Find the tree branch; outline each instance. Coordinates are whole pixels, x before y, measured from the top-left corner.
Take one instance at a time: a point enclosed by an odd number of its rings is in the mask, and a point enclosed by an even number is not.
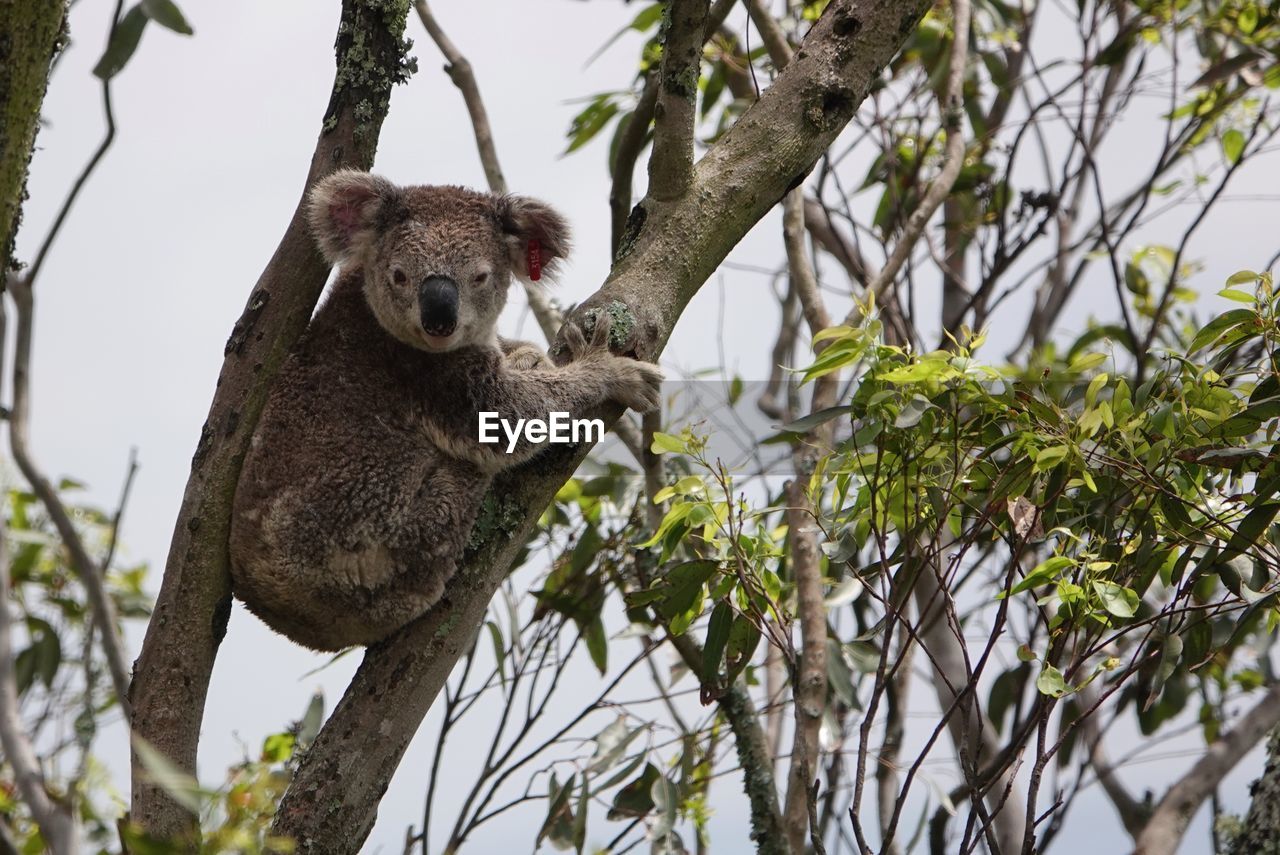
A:
[[[470,117],[479,154],[489,188],[496,193],[507,193],[507,185],[500,166],[487,112],[470,62],[458,49],[439,25],[425,0],[415,0],[414,7],[422,24],[446,60],[445,71],[461,93]]]
[[[1269,688],[1258,703],[1243,716],[1231,730],[1210,744],[1204,754],[1183,777],[1173,784],[1157,804],[1136,842],[1136,855],[1174,855],[1191,820],[1198,809],[1225,777],[1266,734],[1280,723],[1280,683]]]
[[[62,44],[65,32],[66,0],[29,0],[29,2],[0,4],[0,119],[0,127],[5,130],[0,136],[0,277],[13,267],[14,240],[20,224],[29,166],[52,63]]]
[[[789,490],[787,514],[789,555],[796,587],[797,607],[801,633],[801,648],[798,666],[794,669],[792,686],[795,724],[784,811],[787,835],[792,852],[803,853],[810,820],[811,785],[817,775],[819,746],[818,738],[827,696],[827,626],[821,558],[817,542],[816,510],[809,492],[809,482],[820,455],[829,451],[835,422],[827,422],[805,435],[792,452],[795,471]],[[783,231],[791,283],[801,305],[811,336],[830,326],[830,319],[819,292],[816,276],[805,247],[803,186],[789,192],[783,202]],[[833,406],[837,393],[836,374],[827,374],[815,381],[810,410],[816,412]]]
[[[611,219],[611,255],[617,256],[633,199],[633,186],[635,165],[647,141],[650,126],[654,117],[658,92],[658,77],[651,73],[645,76],[643,87],[635,108],[627,120],[627,124],[620,134],[612,170],[612,183],[610,197]]]
[[[669,0],[665,7],[663,49],[658,78],[653,151],[649,163],[649,197],[659,201],[670,201],[680,197],[689,189],[693,173],[693,149],[696,102],[708,5],[707,0]]]
[[[434,16],[425,0],[415,0],[414,6],[425,29],[446,59],[445,70],[462,95],[470,117],[479,155],[489,188],[494,193],[505,194],[508,188],[501,169],[487,112],[471,64],[447,36]],[[531,310],[547,341],[553,340],[563,321],[563,314],[538,284],[521,281]]]
[[[793,52],[785,34],[768,8],[764,0],[746,0],[746,5],[750,19],[760,34],[766,50],[775,69],[780,71],[790,62]]]
[[[868,90],[929,5],[928,0],[833,0],[805,39],[805,48],[762,96],[694,167],[689,192],[666,204],[644,199],[634,209],[616,261],[605,285],[578,309],[578,318],[606,309],[632,330],[632,340],[619,345],[646,359],[659,355],[684,307],[741,237],[810,169],[848,122]],[[589,449],[557,446],[496,481],[486,498],[472,544],[439,605],[388,642],[369,649],[349,689],[303,761],[277,815],[276,832],[297,833],[301,852],[333,851],[337,841],[362,840],[371,827],[378,802],[410,739],[484,615],[490,600],[537,518]],[[616,419],[617,409],[607,408],[600,416]],[[559,346],[551,351],[562,360],[568,354]]]
[[[846,272],[852,282],[865,287],[869,279],[875,275],[869,271],[867,262],[858,248],[837,231],[826,209],[817,198],[807,197],[804,204],[804,219],[805,225],[816,245],[834,258]]]
[[[105,129],[104,136],[76,179],[58,212],[51,227],[40,246],[26,275],[28,282],[34,286],[48,254],[80,193],[114,141],[116,129],[111,92],[112,77],[106,77],[100,83]],[[123,6],[123,0],[117,0],[107,37],[107,44],[110,45],[118,26]]]
[[[76,851],[76,830],[72,816],[64,807],[53,800],[48,793],[38,757],[22,721],[15,672],[16,658],[12,646],[9,594],[11,586],[6,510],[0,514],[0,746],[11,769],[15,786],[51,852],[57,855]],[[0,304],[0,361],[5,353],[7,313]]]
[[[1077,721],[1085,745],[1089,753],[1091,767],[1105,793],[1115,808],[1124,827],[1131,837],[1136,839],[1148,819],[1141,803],[1133,797],[1116,774],[1105,749],[1103,733],[1096,720],[1098,700],[1091,687],[1086,687],[1079,692],[1078,706],[1084,712]]]
[[[101,643],[114,689],[126,720],[130,720],[129,689],[129,672],[113,603],[106,590],[104,578],[105,568],[91,557],[56,489],[35,463],[29,449],[30,363],[33,333],[34,300],[29,280],[24,276],[11,279],[11,293],[16,309],[16,337],[12,378],[13,398],[10,419],[10,444],[15,463],[48,513],[70,558],[70,562],[85,589],[94,622],[101,636]]]
[[[917,634],[937,677],[934,683],[940,707],[951,712],[945,721],[967,782],[977,780],[976,772],[1002,753],[997,731],[988,719],[976,694],[977,675],[972,673],[962,637],[954,621],[954,607],[946,586],[944,555],[948,548],[944,534],[940,533],[923,548],[921,566],[915,577],[912,592],[920,616]],[[1024,819],[1025,808],[1013,790],[1013,771],[1007,768],[996,776],[986,793],[994,834],[999,843],[999,852],[1021,852],[1026,829]]]
[[[964,74],[967,62],[970,20],[970,0],[952,0],[953,26],[953,41],[947,78],[946,99],[942,109],[947,134],[943,166],[929,187],[917,208],[911,213],[895,246],[881,271],[868,285],[868,290],[880,297],[893,284],[932,216],[949,195],[963,167],[965,146],[962,130],[964,97],[963,92]]]
[[[212,666],[230,614],[231,598],[227,544],[231,505],[242,460],[273,378],[309,319],[329,273],[309,234],[301,202],[232,331],[214,398],[192,461],[192,469],[175,528],[161,589],[135,670],[133,731],[187,773],[194,774],[200,727]],[[409,0],[343,0],[336,50],[336,72],[330,100],[302,194],[318,179],[341,167],[370,168],[393,84],[404,80],[413,68],[403,37]],[[135,753],[134,760],[132,818],[155,837],[166,839],[196,832],[195,819],[149,780]]]
[[[752,828],[751,838],[757,845],[757,855],[783,855],[804,853],[804,849],[791,849],[779,809],[773,769],[774,754],[770,752],[757,711],[748,691],[738,682],[727,688],[715,701],[734,734],[735,744],[744,779],[744,789],[750,804]],[[676,636],[668,634],[668,638],[689,668],[696,674],[702,669],[703,653],[689,635]]]
[[[1231,843],[1230,855],[1253,855],[1264,852],[1280,838],[1280,730],[1273,729],[1267,743],[1266,761],[1263,774],[1249,787],[1252,795],[1249,811],[1242,821],[1243,828]]]

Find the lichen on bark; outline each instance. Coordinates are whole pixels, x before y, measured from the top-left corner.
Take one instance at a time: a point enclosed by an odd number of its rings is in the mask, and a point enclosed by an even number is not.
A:
[[[1280,855],[1280,727],[1273,730],[1268,738],[1266,760],[1263,774],[1250,785],[1251,803],[1248,812],[1233,835],[1229,851],[1231,855]]]
[[[26,198],[26,181],[52,62],[66,40],[66,6],[64,0],[22,0],[22,2],[0,2],[0,275],[14,268],[14,241],[21,222],[22,205]]]

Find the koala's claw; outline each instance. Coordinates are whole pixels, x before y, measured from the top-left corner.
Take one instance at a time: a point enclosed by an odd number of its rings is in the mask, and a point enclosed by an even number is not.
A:
[[[590,357],[609,356],[609,336],[611,325],[611,319],[607,313],[601,312],[597,314],[590,341],[588,341],[581,327],[576,323],[569,323],[565,325],[563,333],[566,344],[574,361]]]
[[[614,357],[606,363],[609,374],[607,385],[609,398],[639,413],[649,412],[657,409],[661,402],[661,384],[664,378],[662,371],[656,365],[624,357]]]
[[[609,341],[612,324],[612,318],[606,311],[599,311],[596,313],[591,346],[595,349],[609,350]]]
[[[524,344],[506,353],[505,360],[508,366],[518,371],[525,371],[553,367],[554,363],[537,346],[530,344]]]

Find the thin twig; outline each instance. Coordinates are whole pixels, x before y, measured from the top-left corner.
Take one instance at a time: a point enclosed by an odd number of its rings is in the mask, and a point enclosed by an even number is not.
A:
[[[80,193],[114,141],[116,131],[111,94],[111,76],[101,82],[103,109],[106,131],[98,147],[83,168],[65,199],[50,229],[39,248],[29,269],[25,275],[28,282],[33,286],[49,252]],[[117,0],[107,39],[109,45],[114,35],[123,9],[123,0]]]
[[[952,0],[953,40],[948,73],[945,102],[942,109],[947,134],[943,165],[918,206],[910,215],[886,263],[879,273],[867,286],[878,298],[892,286],[932,216],[949,195],[963,167],[965,144],[962,129],[963,115],[963,84],[968,55],[969,32],[971,13],[969,0]],[[856,307],[849,317],[850,324],[856,319]]]
[[[425,0],[415,0],[414,7],[425,29],[446,59],[445,71],[463,96],[471,121],[479,155],[489,188],[493,193],[506,194],[507,186],[500,164],[488,115],[471,64],[446,34]],[[564,314],[543,288],[534,283],[521,280],[529,306],[547,342],[554,341],[564,321]],[[631,418],[623,417],[613,427],[613,431],[633,455],[638,457],[641,452],[639,432]]]
[[[469,114],[480,158],[490,191],[504,195],[507,191],[507,184],[501,169],[487,112],[471,64],[448,37],[437,21],[425,0],[415,0],[414,7],[425,29],[446,59],[445,71],[461,93]],[[542,288],[536,284],[522,280],[528,303],[547,341],[553,341],[563,322],[563,314]]]
[[[6,513],[0,513],[0,746],[12,771],[14,783],[50,850],[57,855],[74,851],[75,831],[73,817],[49,796],[37,753],[22,722],[15,671],[16,659],[12,649],[11,625],[12,619],[9,603],[10,577]],[[0,357],[3,359],[7,313],[0,305]]]
[[[101,643],[117,699],[127,722],[130,717],[128,662],[118,628],[114,604],[106,590],[103,568],[90,555],[56,489],[34,462],[28,445],[30,360],[32,346],[34,299],[27,277],[19,277],[11,281],[10,292],[16,308],[17,330],[12,377],[13,398],[10,416],[10,443],[14,461],[47,511],[70,557],[70,563],[84,586],[93,617],[101,634]]]
[[[632,192],[635,164],[647,141],[654,114],[658,89],[658,76],[651,73],[646,75],[636,106],[619,136],[613,166],[613,178],[610,195],[611,221],[611,257],[616,257],[632,205]]]

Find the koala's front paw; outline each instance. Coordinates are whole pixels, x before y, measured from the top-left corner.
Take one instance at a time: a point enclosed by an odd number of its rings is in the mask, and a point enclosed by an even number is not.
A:
[[[613,356],[601,366],[607,371],[606,385],[609,398],[638,412],[643,413],[657,409],[661,401],[661,384],[664,378],[663,374],[657,366],[627,357]]]
[[[602,311],[597,316],[591,340],[587,341],[581,330],[575,324],[566,325],[564,337],[575,362],[589,362],[598,367],[604,379],[607,398],[642,413],[656,409],[660,405],[663,374],[657,366],[627,357],[612,355],[608,345],[612,318]]]
[[[521,342],[507,352],[504,358],[507,365],[518,371],[524,371],[554,367],[554,363],[550,359],[542,350],[532,343]]]

